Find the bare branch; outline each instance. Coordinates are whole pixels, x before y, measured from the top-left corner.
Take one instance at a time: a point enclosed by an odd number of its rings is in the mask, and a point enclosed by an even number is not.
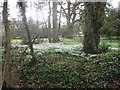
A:
[[[60,2],[57,3],[60,5],[64,12],[67,18],[67,16],[68,15],[65,9]]]

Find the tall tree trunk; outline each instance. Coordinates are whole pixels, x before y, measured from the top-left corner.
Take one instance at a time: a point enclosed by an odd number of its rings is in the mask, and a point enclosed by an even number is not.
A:
[[[52,42],[51,38],[52,40],[51,35],[51,12],[50,1],[49,2],[49,10],[48,23],[48,36],[49,42],[50,44]]]
[[[60,32],[61,26],[61,18],[62,12],[61,14],[62,8],[61,6],[60,8],[60,12],[59,19],[58,30],[58,34]]]
[[[120,30],[120,2],[119,0],[118,7],[118,14],[117,19],[118,17],[118,24],[117,22],[118,27],[118,30]],[[120,36],[120,32],[118,31],[118,36]]]
[[[53,42],[58,42],[59,41],[58,36],[57,23],[57,2],[53,2]]]
[[[37,59],[34,52],[33,45],[30,34],[30,30],[27,23],[27,19],[25,13],[26,11],[25,2],[18,2],[19,7],[20,7],[22,19],[26,32],[28,40],[29,50],[30,48],[30,53],[32,57],[32,61],[38,60]]]
[[[105,2],[88,2],[84,3],[85,5],[86,14],[85,19],[85,25],[84,36],[83,49],[85,53],[99,53],[99,49],[98,45],[99,47],[100,37],[100,29],[102,26],[102,21],[101,23],[102,17],[104,13]]]
[[[7,87],[8,87],[12,86],[10,84],[11,79],[10,78],[10,56],[11,58],[10,53],[10,49],[11,45],[10,40],[10,30],[8,16],[8,10],[7,12],[8,8],[8,1],[7,1],[3,3],[3,20],[5,32],[5,47],[4,60],[3,74],[3,81]]]
[[[67,36],[65,37],[69,38],[73,38],[73,28],[70,21],[71,15],[70,10],[71,12],[70,7],[71,9],[70,5],[71,7],[71,2],[67,2],[68,11],[67,14]]]

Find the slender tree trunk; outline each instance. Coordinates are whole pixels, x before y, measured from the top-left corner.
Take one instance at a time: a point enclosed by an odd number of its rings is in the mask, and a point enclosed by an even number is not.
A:
[[[60,8],[60,12],[59,19],[58,30],[58,34],[60,32],[61,24],[61,18],[62,12],[61,14],[62,8],[61,6]]]
[[[50,44],[52,42],[51,38],[52,40],[51,35],[51,12],[50,1],[49,2],[49,11],[48,24],[48,36],[49,42]]]
[[[69,33],[70,23],[70,16],[71,18],[70,13],[70,7],[71,3],[69,1],[67,4],[68,9],[67,18],[67,29]]]
[[[7,87],[8,87],[12,86],[10,84],[11,79],[10,78],[10,56],[11,58],[10,53],[10,49],[11,45],[10,40],[10,30],[8,16],[8,10],[7,12],[8,8],[8,1],[7,1],[3,3],[3,20],[5,32],[5,47],[4,60],[3,74],[3,81]]]
[[[118,7],[118,14],[117,19],[118,17],[118,24],[117,22],[118,27],[118,30],[120,30],[120,2],[119,0]],[[120,36],[120,32],[118,31],[118,36]]]
[[[36,59],[34,52],[33,45],[30,35],[30,32],[27,22],[26,16],[23,16],[22,21],[23,19],[23,23],[25,27],[26,33],[27,31],[28,43],[31,55],[33,60],[37,60]]]
[[[71,2],[68,2],[67,5],[68,9],[67,18],[67,33],[66,37],[69,38],[73,38],[73,26],[72,28],[73,24],[72,26],[70,21],[71,15],[70,10],[71,6],[70,8],[71,4]]]
[[[102,25],[102,17],[104,13],[105,2],[89,2],[85,3],[86,16],[85,17],[85,25],[84,36],[83,49],[85,53],[99,53],[99,49],[98,45],[99,47],[100,37],[100,29]]]
[[[26,32],[28,40],[29,50],[30,48],[30,53],[32,57],[32,60],[35,60],[33,61],[37,60],[37,59],[34,52],[33,45],[30,34],[30,30],[27,23],[27,19],[25,13],[25,9],[26,11],[25,6],[25,2],[18,2],[19,7],[20,7],[22,19]]]
[[[58,42],[59,41],[58,37],[58,33],[57,26],[58,28],[57,23],[57,2],[53,2],[53,42]]]

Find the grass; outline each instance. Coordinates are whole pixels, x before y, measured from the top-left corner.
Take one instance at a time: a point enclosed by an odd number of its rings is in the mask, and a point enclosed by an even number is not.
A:
[[[101,37],[101,43],[104,42],[109,43],[111,46],[111,48],[119,48],[120,46],[119,47],[120,39],[119,41],[120,37],[120,36],[116,36],[118,37],[114,36],[110,38],[108,37]]]
[[[111,46],[111,48],[118,48],[119,46],[120,40],[104,40],[102,39],[100,43],[105,42],[110,44]]]
[[[120,39],[120,36],[115,36],[111,37],[101,37],[101,39],[108,39],[106,40],[111,39]]]
[[[61,42],[63,42],[64,44],[66,44],[66,45],[79,45],[80,43],[82,43],[83,40],[82,40],[82,37],[80,38],[80,37],[74,37],[73,39],[68,39],[68,38],[60,38]],[[99,43],[106,42],[106,43],[109,43],[111,45],[111,48],[118,48],[118,46],[120,42],[120,40],[111,39],[110,40],[107,37],[101,37],[101,42]],[[10,42],[14,44],[18,44],[21,43],[22,41],[21,39],[14,39]],[[48,39],[47,38],[44,39],[45,42],[48,42]],[[113,38],[117,38],[117,37],[113,37]],[[119,38],[119,37],[118,38]]]
[[[22,40],[20,39],[15,39],[11,40],[11,43],[14,44],[18,44],[22,42]]]
[[[64,44],[69,45],[80,45],[78,44],[82,43],[82,38],[78,37],[75,37],[71,39],[65,38],[61,38],[62,42],[64,42]]]
[[[80,45],[78,44],[82,43],[82,38],[78,37],[74,37],[76,38],[70,39],[62,38],[62,42],[64,42],[64,44],[71,45]],[[105,37],[101,37],[101,42],[99,43],[105,42],[110,44],[111,46],[111,48],[118,48],[118,46],[120,42],[120,40],[115,40],[113,39],[109,40],[109,39]],[[112,38],[116,38],[118,37],[114,37]]]

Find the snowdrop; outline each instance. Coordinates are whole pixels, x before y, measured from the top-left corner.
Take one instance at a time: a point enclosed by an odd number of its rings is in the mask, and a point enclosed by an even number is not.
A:
[[[77,47],[82,47],[82,45],[65,45],[64,43],[60,42],[58,43],[47,43],[37,44],[33,45],[33,46],[34,49],[38,49],[44,51],[45,51],[51,48],[54,48],[60,51],[61,50],[66,51],[66,50],[70,51],[76,48]],[[17,45],[15,46],[22,47],[27,47],[27,45]]]

